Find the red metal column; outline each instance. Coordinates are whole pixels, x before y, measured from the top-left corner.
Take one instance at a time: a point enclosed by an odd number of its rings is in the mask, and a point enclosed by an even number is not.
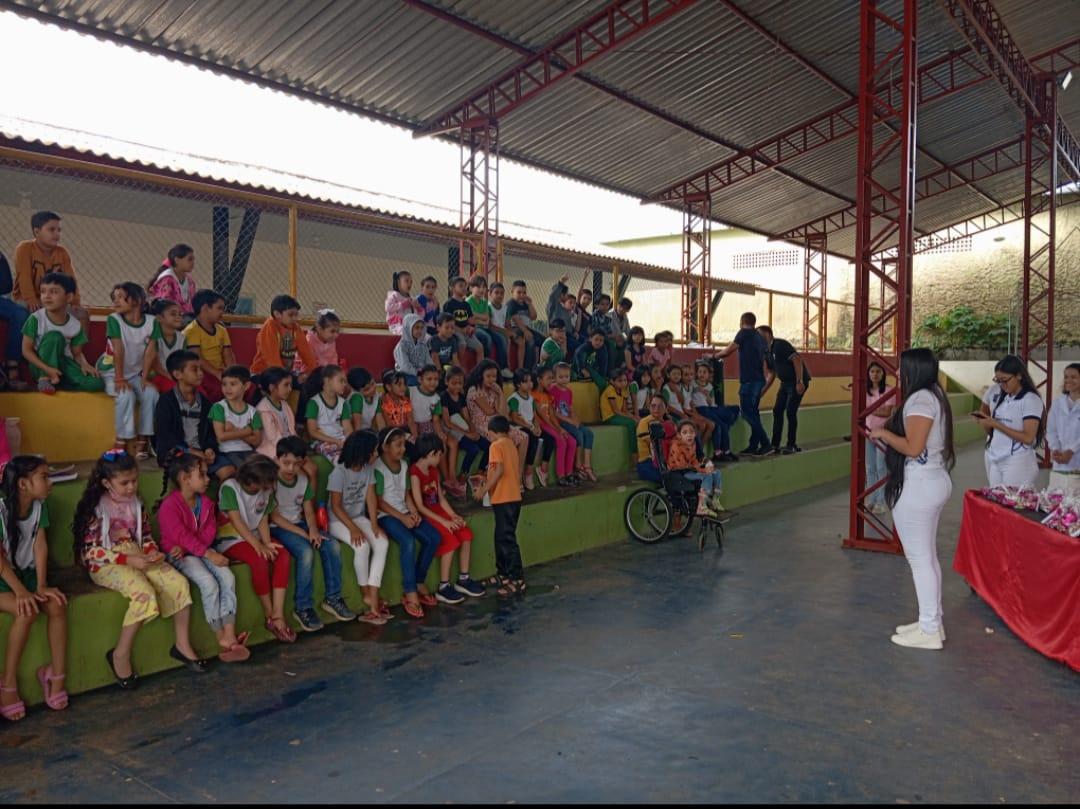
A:
[[[473,274],[494,275],[498,264],[498,236],[499,228],[498,205],[499,177],[498,126],[494,121],[468,123],[460,129],[460,153],[461,157],[459,229],[463,237],[459,243],[459,275],[467,278]]]
[[[1021,324],[1021,356],[1034,371],[1033,376],[1043,398],[1048,404],[1053,397],[1054,288],[1057,198],[1059,193],[1056,82],[1050,77],[1046,81],[1046,111],[1040,119],[1030,112],[1026,117],[1025,137],[1026,151],[1025,174],[1023,282]],[[1044,466],[1049,466],[1049,455],[1043,450],[1041,459]]]
[[[827,286],[827,236],[823,233],[806,235],[804,239],[804,285],[803,308],[803,349],[808,350],[824,351],[826,346],[827,316],[826,300]]]
[[[889,526],[867,510],[866,497],[882,484],[866,488],[866,416],[893,398],[886,395],[867,405],[866,371],[871,360],[896,373],[898,353],[909,345],[912,267],[917,87],[916,19],[919,0],[903,0],[899,17],[890,16],[875,0],[861,0],[856,241],[855,340],[853,359],[852,444],[850,530],[843,547],[901,553],[900,543]],[[890,356],[872,346],[874,335],[888,322],[895,322],[894,355]],[[870,278],[876,277],[885,288],[885,304],[875,319],[870,317]],[[891,200],[890,211],[874,211],[873,199],[883,192]],[[883,250],[895,246],[895,264],[886,268]],[[898,80],[881,87],[881,77],[896,76]],[[899,175],[899,189],[890,190]]]
[[[685,197],[683,209],[683,239],[681,313],[682,338],[689,342],[708,343],[711,331],[711,319],[708,315],[708,295],[711,290],[711,199],[706,193]]]

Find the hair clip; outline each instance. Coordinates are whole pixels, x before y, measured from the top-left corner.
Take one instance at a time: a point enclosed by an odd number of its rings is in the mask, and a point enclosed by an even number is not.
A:
[[[328,308],[323,308],[316,310],[316,314],[319,315],[333,314],[337,314],[333,308],[326,307]]]
[[[162,267],[167,268],[172,268],[172,264],[171,260],[167,257],[163,260],[162,265]]]
[[[102,454],[101,459],[107,462],[114,462],[127,455],[126,449],[120,448],[113,448]]]
[[[382,443],[382,446],[386,446],[389,442],[391,440],[399,434],[405,432],[401,428],[394,427],[389,430]]]

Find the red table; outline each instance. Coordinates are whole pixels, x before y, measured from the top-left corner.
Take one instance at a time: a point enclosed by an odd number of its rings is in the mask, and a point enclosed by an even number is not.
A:
[[[1037,651],[1080,672],[1080,540],[1046,527],[1022,514],[989,501],[972,491],[965,493],[962,523],[953,567],[1020,638]]]

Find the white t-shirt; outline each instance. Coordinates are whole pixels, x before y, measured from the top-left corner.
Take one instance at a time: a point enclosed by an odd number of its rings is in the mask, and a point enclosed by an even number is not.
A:
[[[648,402],[654,392],[650,386],[637,387],[636,383],[632,383],[632,390],[634,401],[635,413],[639,414],[648,408]]]
[[[374,418],[379,408],[380,398],[377,394],[371,401],[366,400],[363,395],[358,392],[352,395],[349,400],[351,415],[359,414],[361,418],[360,429],[373,429]]]
[[[290,523],[297,524],[304,520],[304,503],[314,498],[314,494],[307,476],[299,472],[295,481],[290,486],[279,477],[276,484],[275,495],[276,511]]]
[[[167,344],[163,335],[159,336],[156,340],[158,355],[161,364],[163,368],[167,368],[166,362],[171,354],[186,348],[186,339],[182,331],[177,331],[174,336],[174,341],[171,345]]]
[[[208,415],[209,421],[227,424],[228,429],[239,429],[250,428],[261,430],[262,425],[261,417],[253,406],[245,403],[243,410],[239,412],[234,411],[231,405],[225,399],[211,405]],[[254,448],[243,439],[229,439],[219,443],[219,450],[226,452],[243,452],[250,451]]]
[[[35,348],[39,346],[45,335],[50,332],[59,332],[65,339],[65,356],[71,358],[71,344],[82,345],[87,342],[87,338],[83,333],[80,321],[68,314],[64,323],[59,326],[49,318],[45,309],[41,308],[29,315],[21,333],[33,339]]]
[[[374,464],[369,464],[356,471],[349,469],[339,463],[333,467],[330,474],[327,487],[329,492],[337,492],[341,494],[343,507],[347,514],[354,520],[367,517],[366,499],[368,490],[374,482]],[[330,513],[331,524],[340,522],[331,508]]]
[[[327,404],[320,393],[308,401],[305,413],[305,419],[316,419],[319,431],[337,440],[344,440],[345,436],[341,421],[351,419],[351,411],[344,396],[338,396],[335,405],[331,406]]]
[[[1047,425],[1047,438],[1051,450],[1073,450],[1073,456],[1068,463],[1054,462],[1053,469],[1058,472],[1080,472],[1080,401],[1071,399],[1070,394],[1061,394],[1052,402]]]
[[[1030,391],[1015,397],[1004,393],[999,385],[992,385],[984,395],[983,402],[989,407],[992,418],[1012,429],[1022,431],[1027,418],[1041,419],[1043,415],[1043,402],[1037,394]],[[986,450],[987,459],[992,463],[1022,457],[1026,454],[1034,455],[1034,445],[1016,441],[1002,432],[994,430]]]
[[[156,340],[161,336],[160,322],[144,314],[141,324],[133,325],[118,314],[114,313],[108,316],[106,322],[106,336],[109,340],[119,339],[123,345],[124,357],[124,365],[120,372],[125,380],[141,375],[144,357],[151,340]],[[115,371],[113,364],[112,347],[110,342],[106,352],[99,361],[99,369],[103,371]]]
[[[715,406],[715,398],[711,387],[702,386],[695,384],[692,389],[691,398],[691,403],[695,408],[704,407],[711,407]]]
[[[419,387],[409,387],[409,395],[413,410],[414,420],[418,423],[431,423],[442,413],[441,401],[438,393],[426,394],[420,391]]]
[[[393,472],[380,457],[374,464],[374,482],[378,496],[394,509],[401,513],[407,513],[409,509],[406,503],[406,496],[409,486],[408,464],[403,458],[400,462],[400,468],[398,472]],[[388,516],[380,509],[378,517]]]
[[[272,491],[261,490],[253,494],[248,494],[234,478],[222,483],[218,497],[219,507],[222,512],[238,511],[244,524],[251,532],[257,532],[262,519],[274,508],[274,499]],[[216,539],[216,549],[222,552],[232,546],[245,540],[237,536],[223,536]]]
[[[921,389],[908,398],[903,407],[903,418],[906,419],[911,416],[917,416],[934,419],[927,438],[926,446],[920,456],[906,459],[906,468],[908,472],[916,470],[935,470],[944,469],[943,453],[945,446],[945,433],[946,427],[940,402],[930,389]]]
[[[526,398],[515,392],[508,398],[508,408],[511,413],[516,413],[526,421],[531,424],[535,422],[535,401],[532,397]]]
[[[4,502],[0,500],[0,538],[5,556],[9,559],[16,569],[26,571],[35,569],[34,542],[39,528],[49,526],[47,510],[42,501],[34,500],[27,518],[17,521],[19,537],[14,559],[11,558],[11,543],[6,531],[8,520],[7,508]]]
[[[496,308],[494,304],[490,304],[491,320],[492,325],[505,329],[505,325],[507,313],[505,302],[502,307]]]
[[[678,414],[684,414],[684,409],[678,388],[672,388],[670,384],[665,384],[661,390],[661,393],[670,410]]]

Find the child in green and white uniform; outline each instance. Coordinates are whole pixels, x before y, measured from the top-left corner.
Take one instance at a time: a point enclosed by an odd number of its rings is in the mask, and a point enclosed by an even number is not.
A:
[[[115,285],[112,291],[113,311],[106,320],[107,351],[98,359],[97,367],[105,386],[106,392],[115,399],[115,447],[127,450],[127,443],[136,439],[135,457],[141,460],[149,457],[149,447],[154,431],[154,414],[159,395],[158,389],[150,383],[157,361],[157,340],[162,336],[159,322],[143,313],[146,300],[144,289],[131,281]],[[136,404],[139,411],[137,428],[135,412]]]

